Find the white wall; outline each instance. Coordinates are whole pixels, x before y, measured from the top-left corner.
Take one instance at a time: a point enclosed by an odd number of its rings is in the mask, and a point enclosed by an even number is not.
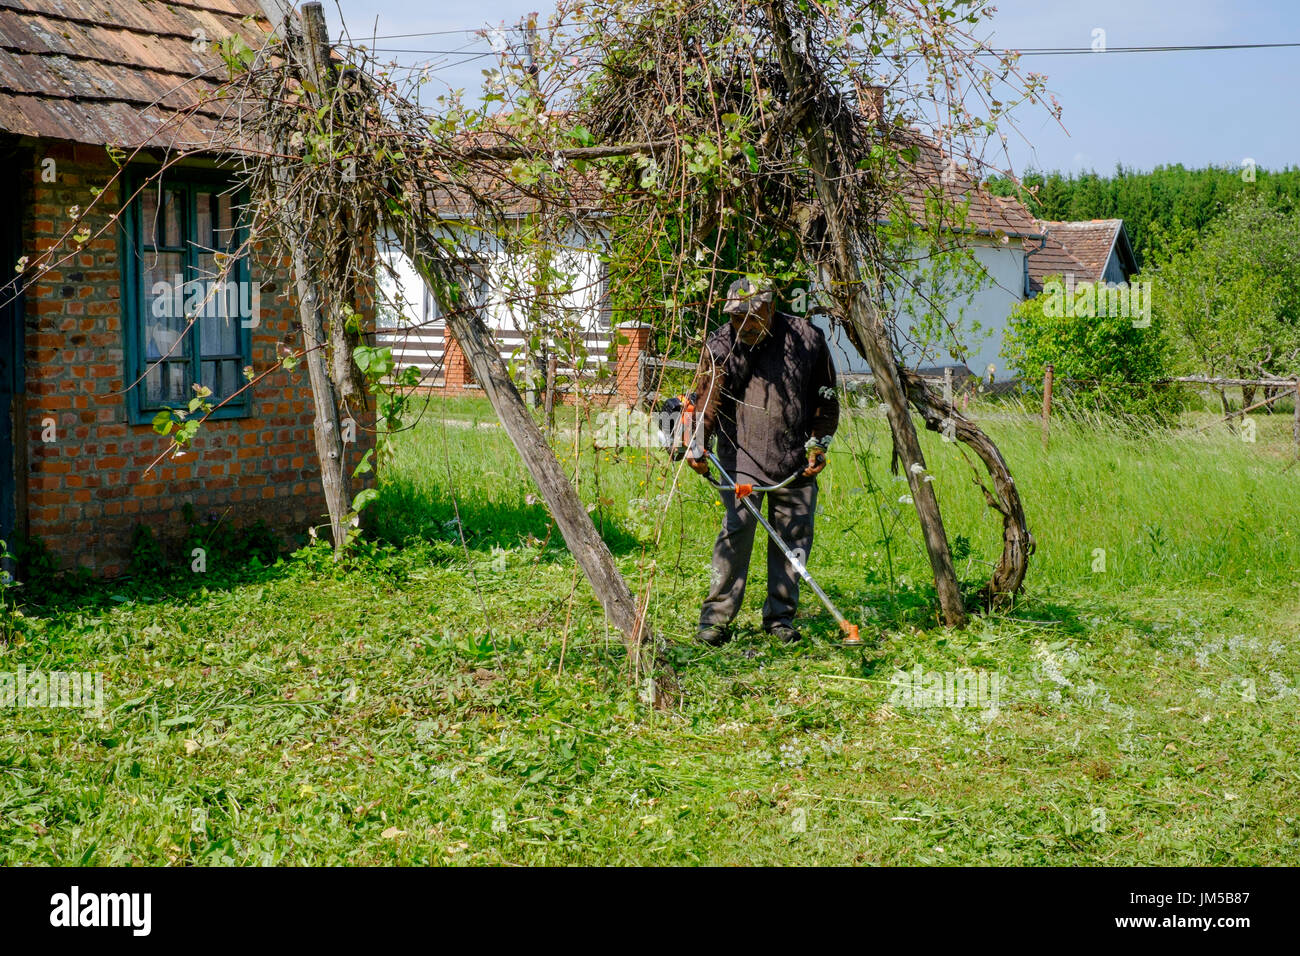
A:
[[[981,328],[979,335],[967,336],[964,344],[973,351],[965,363],[975,375],[984,377],[989,365],[994,365],[994,379],[1006,380],[1014,376],[1014,370],[1006,367],[1006,361],[1000,354],[1004,335],[1012,308],[1024,299],[1024,251],[1019,241],[1014,239],[1005,245],[994,242],[983,242],[972,247],[972,253],[985,274],[981,288],[963,303],[950,303],[949,312],[955,320],[959,305],[963,310],[962,321],[968,329],[974,320]],[[870,367],[851,344],[842,329],[837,328],[827,336],[838,372],[869,373]],[[958,364],[946,353],[922,359],[915,348],[904,350],[905,359],[913,366]],[[829,329],[829,319],[819,314],[813,321],[825,332]]]

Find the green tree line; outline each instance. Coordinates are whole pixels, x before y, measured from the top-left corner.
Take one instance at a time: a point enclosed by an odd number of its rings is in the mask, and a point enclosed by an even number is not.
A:
[[[1178,163],[1142,171],[1118,165],[1113,175],[1106,176],[1093,171],[1073,173],[1029,171],[1019,184],[1000,176],[989,180],[989,189],[997,195],[1016,195],[1037,218],[1049,220],[1123,219],[1140,266],[1160,244],[1162,235],[1201,234],[1210,222],[1243,199],[1254,198],[1286,215],[1300,208],[1300,168],[1288,167],[1276,172],[1247,166],[1189,169]]]

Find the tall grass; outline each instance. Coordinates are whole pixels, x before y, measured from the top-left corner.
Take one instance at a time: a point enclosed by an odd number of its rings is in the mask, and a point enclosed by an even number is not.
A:
[[[1036,545],[1027,585],[1094,589],[1197,586],[1289,589],[1300,567],[1300,469],[1285,470],[1292,454],[1289,419],[1260,416],[1254,444],[1220,426],[1202,430],[1200,418],[1177,430],[1145,429],[1097,416],[1063,416],[1053,420],[1049,444],[1043,447],[1037,418],[1017,404],[988,404],[972,412],[1001,448],[1020,490]],[[484,402],[477,420],[460,405],[454,422],[432,405],[419,425],[399,438],[381,478],[383,494],[376,526],[386,538],[458,539],[463,531],[470,546],[508,548],[548,534],[549,519],[520,460]],[[715,493],[654,448],[592,449],[590,438],[600,424],[598,417],[585,422],[575,458],[572,409],[563,409],[554,445],[616,553],[697,583],[706,578],[709,547],[721,510]],[[890,441],[885,419],[873,409],[849,409],[824,474],[812,569],[854,600],[865,582],[913,585],[929,580],[929,567],[905,481],[890,472]],[[928,431],[922,444],[963,578],[982,581],[1001,550],[1001,517],[987,507],[975,479],[988,480],[979,462]]]

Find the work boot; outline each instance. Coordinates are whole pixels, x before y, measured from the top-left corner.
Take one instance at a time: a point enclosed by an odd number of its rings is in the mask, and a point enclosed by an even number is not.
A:
[[[765,628],[768,633],[778,638],[783,642],[787,644],[797,643],[803,639],[801,633],[789,624],[783,623],[779,623]]]
[[[696,635],[696,640],[708,646],[719,647],[731,640],[732,636],[730,629],[725,625],[706,625],[699,628]]]

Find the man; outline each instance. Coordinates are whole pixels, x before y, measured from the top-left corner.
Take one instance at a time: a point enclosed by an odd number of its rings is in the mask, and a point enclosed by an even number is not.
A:
[[[767,493],[769,520],[776,532],[806,564],[812,543],[818,487],[815,476],[825,468],[827,449],[838,424],[839,410],[834,367],[823,333],[805,319],[775,312],[772,291],[741,278],[731,285],[723,311],[730,321],[708,337],[695,384],[696,430],[686,461],[697,473],[708,474],[706,448],[716,432],[718,458],[736,482],[773,486],[802,468],[800,477],[783,489]],[[711,588],[702,608],[696,640],[717,647],[731,639],[730,625],[741,608],[758,520],[732,492],[722,492],[726,513],[713,550]],[[762,610],[764,630],[789,643],[802,639],[793,622],[799,598],[798,575],[779,548],[768,541],[768,594]],[[755,491],[751,497],[761,510],[764,495]]]

